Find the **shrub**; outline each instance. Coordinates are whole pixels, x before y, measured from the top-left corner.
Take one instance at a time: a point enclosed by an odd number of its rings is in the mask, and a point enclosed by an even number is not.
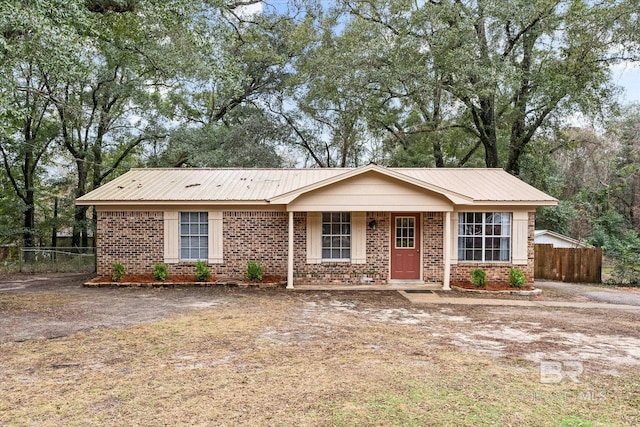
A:
[[[168,277],[168,268],[166,264],[155,264],[154,269],[153,276],[155,280],[161,281],[165,281]]]
[[[117,262],[113,264],[112,273],[112,280],[117,282],[121,281],[123,277],[126,273],[126,269],[125,268],[121,263]]]
[[[247,279],[253,281],[258,281],[262,280],[263,275],[263,271],[260,259],[259,261],[249,261],[247,265],[247,269],[246,276]]]
[[[484,270],[480,269],[474,269],[471,273],[471,283],[478,287],[485,286],[486,284],[486,273]]]
[[[607,247],[602,249],[613,258],[613,268],[611,278],[608,282],[609,284],[626,285],[638,285],[640,274],[640,238],[635,231],[628,231],[623,234],[621,239],[616,241],[610,241]]]
[[[509,273],[509,279],[508,281],[510,286],[513,287],[519,288],[523,287],[526,282],[526,279],[524,273],[519,269],[514,268],[510,268]]]
[[[205,281],[209,279],[211,275],[209,269],[208,270],[206,261],[200,260],[196,262],[195,267],[195,277],[196,281]]]

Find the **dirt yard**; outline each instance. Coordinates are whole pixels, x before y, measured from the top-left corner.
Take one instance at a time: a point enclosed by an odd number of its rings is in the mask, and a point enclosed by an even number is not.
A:
[[[61,274],[50,279],[33,276],[0,277],[0,425],[470,425],[554,425],[579,426],[640,425],[640,312],[473,306],[412,305],[397,292],[299,292],[252,289],[243,290],[218,287],[178,289],[87,289],[80,286],[86,277]]]

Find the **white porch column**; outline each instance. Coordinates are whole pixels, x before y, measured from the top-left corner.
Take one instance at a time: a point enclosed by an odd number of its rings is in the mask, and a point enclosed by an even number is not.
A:
[[[294,267],[294,215],[293,211],[289,211],[288,214],[288,253],[287,276],[287,289],[293,289]]]
[[[444,265],[443,284],[443,290],[450,290],[450,280],[451,258],[452,237],[451,228],[451,212],[447,211],[445,215],[443,238]]]

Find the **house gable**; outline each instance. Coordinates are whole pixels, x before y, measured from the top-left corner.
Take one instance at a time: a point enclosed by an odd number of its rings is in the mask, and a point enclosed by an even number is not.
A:
[[[453,203],[443,195],[417,186],[399,179],[371,170],[300,194],[288,203],[287,210],[297,212],[348,211],[438,211],[453,211]]]
[[[289,204],[302,195],[347,180],[354,178],[361,175],[368,175],[375,174],[412,185],[418,188],[423,189],[442,195],[453,203],[460,204],[472,203],[473,199],[467,196],[447,189],[406,175],[391,169],[382,167],[372,163],[366,166],[354,169],[347,170],[347,172],[314,183],[291,191],[280,194],[268,200],[271,204]]]

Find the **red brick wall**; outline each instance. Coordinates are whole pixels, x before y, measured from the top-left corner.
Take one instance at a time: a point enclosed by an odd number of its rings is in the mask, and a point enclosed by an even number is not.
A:
[[[345,284],[354,285],[361,284],[364,277],[373,279],[373,284],[385,284],[387,279],[389,268],[389,245],[390,239],[389,214],[385,212],[367,212],[366,217],[366,224],[375,219],[377,223],[375,230],[368,227],[366,231],[367,253],[367,264],[352,264],[348,262],[312,264],[306,264],[306,213],[295,213],[294,218],[295,252],[294,269],[294,283],[299,285],[304,284]]]
[[[510,263],[478,263],[459,261],[457,265],[451,265],[451,282],[462,281],[466,281],[470,280],[471,271],[478,268],[485,270],[488,281],[508,282],[509,270],[513,266]],[[533,284],[534,278],[534,240],[535,218],[535,213],[531,212],[528,217],[528,261],[527,265],[518,265],[513,267],[520,269],[525,275],[527,284]]]
[[[287,244],[288,214],[284,212],[223,212],[224,264],[209,265],[213,275],[243,278],[248,260],[256,260],[261,258],[265,275],[287,276]],[[154,264],[163,262],[164,241],[163,212],[98,212],[97,252],[97,271],[99,275],[110,275],[114,262],[121,262],[130,274],[152,273]],[[372,278],[375,284],[386,284],[389,269],[390,217],[387,212],[367,212],[366,223],[374,219],[378,222],[375,231],[367,226],[366,236],[367,246],[367,264],[336,263],[306,264],[306,213],[294,213],[295,284],[315,284],[319,283],[360,284],[364,277]],[[441,283],[443,276],[443,213],[425,213],[423,224],[423,274],[425,282]],[[507,281],[510,264],[498,263],[460,263],[451,267],[451,281],[468,280],[472,269],[481,268],[486,271],[489,280]],[[534,213],[529,213],[529,224],[528,265],[518,266],[524,272],[528,283],[533,283],[534,231]],[[193,274],[193,262],[168,265],[171,274]]]
[[[225,274],[242,276],[246,273],[247,261],[262,259],[263,271],[265,275],[273,275],[286,277],[287,271],[288,243],[288,212],[224,212],[223,236],[224,240],[224,261],[223,268],[226,268]]]
[[[263,271],[265,275],[286,276],[287,254],[287,231],[288,221],[286,212],[223,212],[224,263],[208,265],[213,275],[244,278],[248,261],[262,259]],[[100,212],[98,218],[98,247],[97,252],[98,262],[97,271],[99,275],[110,275],[114,262],[121,262],[130,274],[151,274],[155,264],[164,262],[164,235],[163,212]],[[194,273],[194,261],[168,265],[170,274],[181,274],[189,275]]]
[[[444,217],[443,213],[437,212],[428,212],[423,214],[424,219],[423,224],[423,240],[422,244],[423,248],[423,278],[426,283],[442,283],[444,271],[443,246],[443,231]]]
[[[163,212],[154,212],[143,211],[139,212],[98,212],[97,233],[97,275],[111,275],[113,264],[119,262],[124,265],[128,273],[135,274],[152,272],[154,264],[163,261],[163,253],[164,249],[163,242],[164,229],[163,222]]]
[[[252,260],[261,260],[264,275],[268,275],[286,277],[287,263],[287,244],[288,217],[286,212],[250,211],[228,211],[223,213],[223,264],[209,264],[212,275],[242,279],[246,273],[247,263]],[[182,262],[169,265],[170,274],[190,275],[194,273],[194,262]]]

